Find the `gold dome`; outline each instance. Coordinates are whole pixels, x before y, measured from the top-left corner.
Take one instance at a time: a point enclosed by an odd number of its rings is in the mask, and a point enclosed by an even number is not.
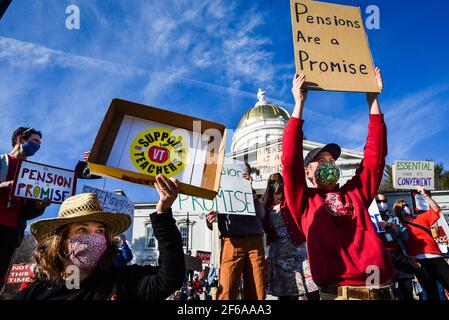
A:
[[[280,119],[281,120],[287,121],[291,118],[287,111],[282,108],[272,104],[266,103],[268,104],[259,104],[254,107],[247,112],[245,114],[241,119],[237,127],[239,129],[244,127],[252,123],[259,121]]]

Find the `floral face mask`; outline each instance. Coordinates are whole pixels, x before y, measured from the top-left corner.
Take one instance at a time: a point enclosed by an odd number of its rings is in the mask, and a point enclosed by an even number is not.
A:
[[[319,166],[315,172],[315,179],[317,183],[324,185],[333,185],[337,183],[340,177],[340,172],[339,168],[333,163],[331,162],[327,162]]]

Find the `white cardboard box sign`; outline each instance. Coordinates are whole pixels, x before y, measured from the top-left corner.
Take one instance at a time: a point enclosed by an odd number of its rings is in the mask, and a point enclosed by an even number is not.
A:
[[[226,138],[226,129],[223,125],[182,114],[172,112],[119,99],[114,99],[105,117],[95,140],[89,160],[89,168],[92,173],[97,175],[116,178],[136,183],[152,186],[157,175],[161,174],[169,178],[176,178],[180,183],[180,192],[189,195],[213,199],[217,193],[219,186],[219,173],[222,167]]]

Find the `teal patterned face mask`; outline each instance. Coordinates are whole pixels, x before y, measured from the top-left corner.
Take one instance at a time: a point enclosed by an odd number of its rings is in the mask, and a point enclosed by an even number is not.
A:
[[[324,164],[320,166],[319,166],[315,172],[315,179],[317,183],[324,185],[333,185],[337,183],[340,177],[340,171],[334,163],[328,162]]]

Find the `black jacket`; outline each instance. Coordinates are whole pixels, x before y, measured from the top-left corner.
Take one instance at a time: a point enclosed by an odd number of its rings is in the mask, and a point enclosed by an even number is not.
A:
[[[180,233],[173,218],[171,209],[168,213],[162,214],[152,213],[150,217],[155,236],[158,241],[160,255],[159,262],[159,267],[134,265],[120,268],[114,266],[110,271],[104,271],[97,269],[86,279],[81,284],[79,290],[67,289],[65,282],[56,287],[48,287],[43,281],[36,281],[17,295],[16,300],[124,300],[161,300],[166,298],[174,292],[182,287],[185,273],[185,264]]]

